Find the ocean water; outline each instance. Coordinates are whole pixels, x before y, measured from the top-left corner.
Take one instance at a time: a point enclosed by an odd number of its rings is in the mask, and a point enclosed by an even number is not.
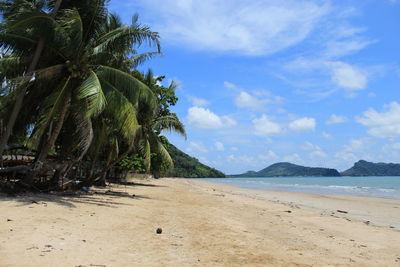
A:
[[[240,178],[205,178],[199,179],[206,181],[253,189],[267,190],[310,193],[323,194],[340,194],[371,197],[379,197],[396,199],[400,199],[400,177],[388,177],[384,176],[376,177],[370,176],[372,177],[277,177],[255,178],[248,178],[244,177]]]

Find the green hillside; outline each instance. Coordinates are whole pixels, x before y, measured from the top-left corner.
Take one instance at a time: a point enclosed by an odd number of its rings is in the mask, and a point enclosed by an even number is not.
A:
[[[376,163],[368,162],[364,160],[359,160],[361,161],[356,162],[353,167],[341,173],[342,176],[400,176],[400,164],[390,163]]]
[[[176,177],[195,178],[216,178],[225,177],[225,174],[213,168],[207,166],[201,163],[195,158],[188,155],[177,148],[173,145],[169,143],[167,149],[172,158],[174,162],[174,170],[166,176]]]
[[[285,162],[273,164],[268,167],[257,172],[253,171],[250,171],[243,174],[235,175],[231,175],[228,177],[271,177],[294,176],[340,176],[340,174],[336,169],[320,168],[306,167]]]

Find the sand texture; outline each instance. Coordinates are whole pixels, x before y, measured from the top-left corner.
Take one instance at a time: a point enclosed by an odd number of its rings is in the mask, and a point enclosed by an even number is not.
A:
[[[242,189],[205,182],[179,179],[161,179],[159,180],[137,181],[136,185],[113,185],[108,188],[91,190],[91,194],[67,195],[27,195],[14,198],[0,196],[0,266],[108,266],[322,266],[400,266],[400,200],[394,200],[262,191]],[[162,234],[155,234],[158,227],[162,228]]]

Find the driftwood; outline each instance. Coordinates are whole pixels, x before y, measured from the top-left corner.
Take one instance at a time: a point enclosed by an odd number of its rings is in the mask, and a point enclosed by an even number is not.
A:
[[[0,166],[0,173],[13,172],[23,171],[25,172],[31,169],[30,168],[30,167],[25,165],[21,165],[19,166],[7,167],[1,168]]]

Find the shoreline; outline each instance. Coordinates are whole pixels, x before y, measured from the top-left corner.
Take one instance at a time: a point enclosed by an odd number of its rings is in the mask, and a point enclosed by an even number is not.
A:
[[[364,181],[364,178],[369,178],[380,179],[376,176],[353,176],[331,177],[294,177],[243,177],[232,178],[228,177],[224,178],[186,178],[190,179],[207,181],[216,183],[229,185],[241,188],[250,189],[271,191],[284,192],[304,193],[324,195],[336,195],[351,196],[371,198],[380,198],[389,199],[400,200],[400,189],[394,188],[389,187],[389,188],[382,187],[382,188],[367,186],[369,185],[333,185],[311,184],[277,184],[273,183],[268,185],[268,187],[277,187],[272,189],[268,188],[260,188],[258,185],[257,187],[245,186],[236,185],[227,183],[209,180],[219,180],[223,181],[224,179],[229,180],[241,179],[242,178],[245,180],[252,179],[259,179],[266,181],[269,179],[277,179],[286,178],[290,179],[305,178],[308,180],[312,180],[314,178],[323,180],[325,178],[360,178],[360,181]],[[330,189],[331,187],[336,188],[343,188],[340,190],[349,189],[374,189],[379,192],[374,191],[370,192],[364,191],[359,192],[355,191],[353,192],[349,191],[335,192],[334,190]],[[400,180],[400,176],[385,176],[385,178],[394,178]],[[391,191],[395,191],[395,193],[389,194],[381,193],[388,190]],[[289,190],[286,188],[277,188],[280,186],[289,186]],[[320,189],[311,190],[308,188],[318,188]]]
[[[246,197],[275,202],[294,208],[298,208],[318,212],[325,215],[359,221],[365,223],[388,228],[395,230],[400,231],[400,199],[369,196],[361,196],[346,194],[328,194],[301,192],[285,191],[247,188],[210,181],[189,179],[198,182],[204,182],[209,183],[216,187],[221,191]],[[316,202],[316,200],[325,200],[321,202]],[[372,207],[371,204],[379,206],[377,207]],[[390,214],[395,216],[387,216]],[[373,212],[371,213],[371,207]]]
[[[398,266],[400,262],[400,231],[386,227],[375,226],[372,220],[368,225],[357,220],[333,216],[327,212],[322,212],[315,207],[307,208],[308,202],[343,203],[343,199],[292,193],[261,192],[208,182],[183,179],[164,178],[157,180],[138,180],[132,185],[116,185],[106,188],[91,188],[90,193],[68,196],[60,194],[50,195],[33,194],[12,198],[0,195],[0,266],[144,266],[344,266]],[[374,211],[373,205],[384,211],[388,203],[369,199],[364,205]],[[346,215],[351,215],[362,204],[356,204]],[[162,234],[155,234],[158,227],[162,228]]]

